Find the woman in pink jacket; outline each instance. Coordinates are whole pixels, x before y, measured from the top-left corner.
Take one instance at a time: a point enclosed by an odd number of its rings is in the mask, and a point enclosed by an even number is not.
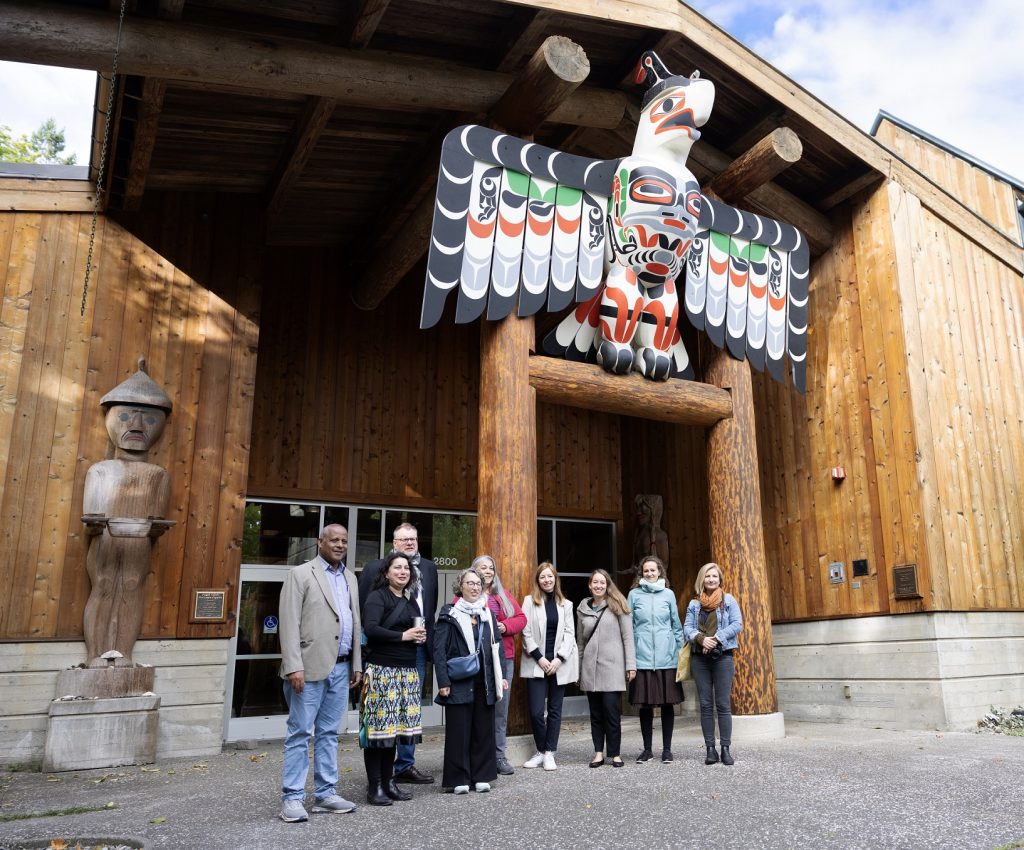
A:
[[[505,591],[497,574],[493,557],[481,554],[472,561],[471,567],[477,569],[483,578],[488,606],[494,615],[503,638],[505,657],[502,663],[502,675],[509,683],[509,688],[502,699],[495,705],[495,739],[498,774],[511,775],[515,771],[506,756],[505,747],[508,711],[515,656],[515,635],[522,631],[526,623],[526,617],[517,601]]]

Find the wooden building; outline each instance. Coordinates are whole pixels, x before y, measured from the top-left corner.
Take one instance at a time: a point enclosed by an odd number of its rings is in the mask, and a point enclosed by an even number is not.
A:
[[[121,4],[96,0],[14,0],[0,9],[0,58],[100,70],[93,165],[87,179],[0,178],[0,627],[0,761],[30,761],[40,756],[57,671],[83,660],[82,613],[88,590],[80,509],[85,471],[106,452],[98,399],[133,370],[140,355],[175,403],[156,461],[171,472],[173,529],[158,541],[136,660],[157,665],[161,756],[214,752],[226,737],[265,736],[282,708],[275,677],[275,591],[288,565],[306,559],[324,521],[348,522],[355,567],[380,554],[397,520],[413,519],[427,553],[450,571],[485,549],[520,594],[537,558],[554,557],[576,600],[591,566],[629,569],[638,492],[663,495],[674,588],[685,598],[701,563],[718,559],[748,613],[737,692],[738,713],[921,728],[966,728],[990,705],[1024,701],[1024,522],[1018,491],[1024,476],[1021,184],[886,118],[871,138],[687,7],[673,0],[447,0],[130,0],[120,42],[102,206],[92,238],[92,214]],[[672,70],[698,69],[717,86],[716,108],[688,162],[703,186],[733,191],[735,203],[801,227],[813,251],[807,395],[701,349],[701,379],[659,406],[631,390],[608,407],[610,375],[584,400],[566,391],[566,374],[528,352],[557,317],[493,327],[443,325],[416,329],[439,140],[461,122],[494,123],[563,149],[605,159],[629,153],[639,101],[629,75],[642,51],[654,47]],[[530,60],[549,36],[567,36],[583,49],[590,74],[546,103],[529,102]],[[780,127],[800,137],[801,158],[737,184],[735,161]],[[224,622],[195,621],[195,590],[226,591]]]

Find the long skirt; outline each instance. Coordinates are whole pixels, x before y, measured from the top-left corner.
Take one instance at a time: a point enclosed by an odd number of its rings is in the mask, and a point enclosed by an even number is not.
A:
[[[360,709],[361,731],[360,738],[363,746],[376,747],[392,747],[397,743],[408,744],[419,743],[422,739],[420,687],[419,673],[415,667],[390,667],[368,664],[364,674],[368,682],[364,686]]]
[[[684,697],[680,683],[675,681],[676,668],[652,670],[638,670],[635,678],[629,685],[629,700],[632,706],[658,706],[668,704],[674,705],[682,702]]]

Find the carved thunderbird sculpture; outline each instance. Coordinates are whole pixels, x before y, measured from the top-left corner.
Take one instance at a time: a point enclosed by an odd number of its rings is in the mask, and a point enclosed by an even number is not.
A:
[[[693,378],[693,370],[680,333],[680,285],[686,317],[719,348],[784,382],[783,355],[788,354],[795,387],[804,392],[809,259],[806,239],[794,227],[706,198],[684,163],[714,105],[714,85],[695,72],[689,77],[671,75],[652,51],[641,56],[636,81],[647,85],[632,154],[621,160],[596,160],[564,153],[473,125],[452,130],[443,145],[420,326],[426,329],[440,320],[449,291],[459,289],[455,321],[500,320],[516,310],[519,316],[533,315],[545,306],[551,313],[578,304],[543,342],[546,353],[595,362],[615,374],[635,370],[652,379]]]

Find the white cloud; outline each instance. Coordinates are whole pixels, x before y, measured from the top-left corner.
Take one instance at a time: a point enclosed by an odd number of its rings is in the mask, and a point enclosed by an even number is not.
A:
[[[0,62],[0,125],[8,125],[15,136],[30,134],[49,118],[54,118],[58,128],[65,128],[66,154],[76,153],[79,166],[89,164],[96,72],[7,62]]]
[[[1024,18],[1017,0],[979,0],[973,3],[954,3],[947,0],[920,0],[892,3],[881,0],[835,0],[828,2],[757,0],[741,4],[733,1],[697,0],[691,4],[749,45],[756,53],[866,131],[881,108],[911,124],[1024,181],[1024,76],[1020,57],[1024,41]]]

